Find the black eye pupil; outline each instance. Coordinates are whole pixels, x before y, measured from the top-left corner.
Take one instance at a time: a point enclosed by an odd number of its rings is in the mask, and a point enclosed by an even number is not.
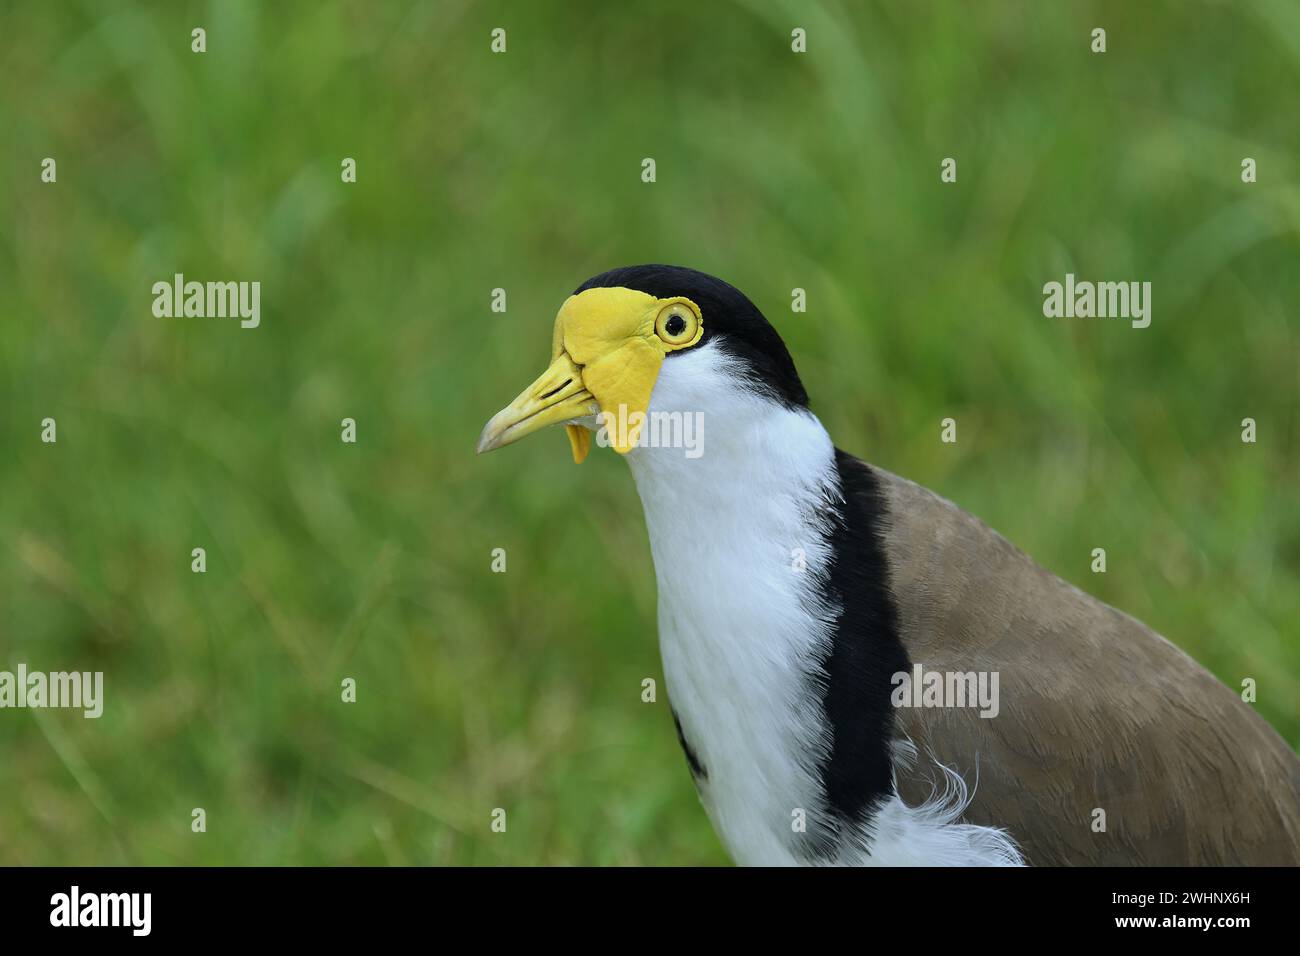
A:
[[[667,333],[671,336],[677,336],[682,334],[686,328],[686,321],[680,314],[673,314],[668,319],[665,326]]]

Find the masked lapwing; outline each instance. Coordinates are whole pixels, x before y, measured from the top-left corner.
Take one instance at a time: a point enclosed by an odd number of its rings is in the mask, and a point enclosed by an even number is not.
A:
[[[554,324],[551,366],[483,429],[479,452],[502,447],[550,424],[565,424],[575,460],[584,460],[595,436],[627,459],[643,506],[657,580],[660,651],[674,722],[700,797],[725,847],[737,863],[758,865],[1289,864],[1300,862],[1300,761],[1278,734],[1235,693],[1152,629],[1049,573],[979,520],[932,492],[839,451],[812,410],[791,357],[777,333],[745,295],[723,281],[687,268],[651,265],[616,269],[590,279],[562,304]],[[694,443],[680,440],[693,420],[704,424]],[[973,700],[995,680],[997,701]]]

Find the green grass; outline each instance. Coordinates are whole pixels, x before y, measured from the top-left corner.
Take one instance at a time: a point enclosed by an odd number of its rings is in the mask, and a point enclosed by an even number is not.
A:
[[[675,742],[656,648],[654,581],[640,508],[624,463],[601,448],[577,469],[559,430],[481,459],[472,453],[480,426],[546,365],[554,310],[583,278],[614,265],[666,260],[718,274],[747,292],[785,336],[822,417],[840,446],[952,497],[1062,576],[1162,631],[1232,685],[1256,677],[1259,709],[1294,745],[1300,742],[1300,169],[1293,91],[1300,76],[1300,14],[1293,3],[718,3],[27,3],[0,11],[0,223],[0,668],[104,670],[107,711],[97,722],[63,711],[0,711],[0,864],[724,863]],[[1041,284],[1071,271],[1086,278],[1153,281],[1153,325],[1044,319]],[[191,278],[261,280],[263,326],[152,317],[150,285],[179,271]],[[508,28],[508,54],[489,54],[489,30]],[[937,441],[943,417],[959,420],[957,446]],[[791,27],[808,29],[809,54],[790,53]],[[1107,27],[1109,52],[1089,53],[1089,30]],[[939,184],[942,157],[958,158],[958,183]],[[1240,183],[1241,157],[1258,159],[1259,183]],[[1106,547],[1109,573],[1089,574],[1089,552]],[[208,28],[208,53],[188,51],[193,26]],[[358,159],[358,183],[339,182],[341,157]],[[38,181],[43,157],[58,159],[58,184]],[[207,574],[190,573],[190,549],[207,548]],[[339,442],[342,418],[358,420],[357,445]],[[642,678],[660,680],[658,703],[641,703]],[[789,312],[794,286],[808,289],[809,312]],[[1259,421],[1258,444],[1238,440],[1245,416]],[[190,833],[191,808],[206,808],[208,833]],[[340,680],[357,679],[358,703],[340,703]],[[44,417],[58,420],[58,444],[39,442]],[[508,289],[508,313],[489,312],[494,287]],[[493,807],[508,809],[508,832],[489,831]],[[657,159],[658,182],[639,181],[644,156]],[[508,551],[507,574],[488,569],[496,547]]]

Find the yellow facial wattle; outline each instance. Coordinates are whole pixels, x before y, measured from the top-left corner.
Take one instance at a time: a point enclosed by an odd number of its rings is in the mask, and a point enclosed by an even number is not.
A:
[[[590,289],[569,297],[558,312],[553,333],[551,366],[510,404],[487,423],[479,440],[479,452],[499,448],[552,423],[565,422],[575,461],[581,463],[590,449],[591,431],[572,421],[594,415],[600,416],[615,450],[624,455],[636,445],[662,363],[668,353],[696,345],[703,334],[703,318],[697,305],[685,297],[658,298],[642,292],[620,287]],[[615,419],[626,427],[614,427]]]

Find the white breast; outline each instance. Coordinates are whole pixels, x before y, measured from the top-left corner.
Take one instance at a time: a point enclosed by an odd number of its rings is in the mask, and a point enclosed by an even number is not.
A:
[[[713,343],[666,360],[652,395],[651,412],[703,413],[703,442],[699,449],[636,447],[627,456],[643,503],[657,577],[660,644],[667,687],[685,737],[708,775],[697,781],[702,800],[725,847],[741,865],[791,865],[808,861],[800,848],[799,814],[818,815],[824,806],[816,768],[831,746],[818,695],[808,680],[829,645],[839,608],[825,607],[816,589],[830,554],[824,533],[825,503],[839,498],[833,444],[815,415],[793,411],[738,386],[729,359]],[[982,862],[983,855],[1005,861],[1001,846],[986,850],[980,827],[950,825],[962,812],[954,799],[911,810],[894,798],[878,812],[871,859],[859,847],[843,846],[834,863]]]
[[[734,388],[720,389],[710,383],[726,383],[718,352],[709,348],[665,362],[650,410],[704,410],[704,434],[700,457],[691,459],[682,448],[637,448],[628,456],[644,507],[658,581],[660,646],[668,689],[685,737],[708,772],[699,782],[701,797],[722,840],[738,863],[794,863],[792,818],[797,811],[815,812],[819,798],[814,766],[827,747],[820,713],[810,707],[806,676],[830,639],[829,622],[814,615],[813,576],[826,560],[826,545],[808,509],[834,474],[833,445],[818,421],[810,414],[793,412]],[[747,470],[746,461],[770,462],[761,472]]]

